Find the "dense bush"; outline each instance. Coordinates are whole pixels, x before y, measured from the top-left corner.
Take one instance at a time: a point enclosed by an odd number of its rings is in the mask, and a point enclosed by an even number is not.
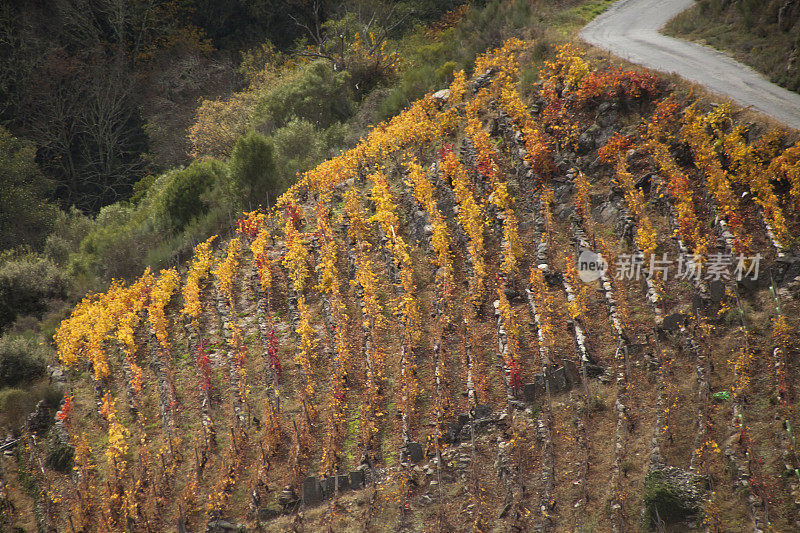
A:
[[[175,230],[181,230],[192,220],[208,211],[208,204],[203,201],[203,195],[217,185],[218,181],[224,180],[225,167],[218,161],[210,160],[194,163],[185,169],[174,173],[171,180],[166,184],[161,194],[162,212],[168,225]]]
[[[346,72],[334,72],[328,62],[316,61],[305,67],[300,75],[284,83],[278,85],[261,98],[256,107],[254,126],[270,134],[276,129],[287,124],[293,118],[305,119],[319,128],[326,128],[337,122],[342,122],[351,117],[355,110],[350,83],[350,75]]]
[[[0,387],[13,387],[19,384],[25,384],[43,375],[45,370],[44,350],[35,339],[9,334],[0,337]]]
[[[342,145],[341,135],[343,128],[335,125],[322,132],[308,121],[301,119],[294,119],[285,126],[276,131],[273,137],[277,157],[278,169],[286,182],[293,183],[296,178],[296,174],[312,168],[324,159],[329,149]]]
[[[210,100],[203,100],[197,109],[194,120],[188,130],[188,137],[191,147],[189,153],[192,158],[199,158],[208,156],[217,157],[226,157],[230,155],[233,146],[238,138],[248,130],[257,100],[256,95],[251,91],[245,91],[232,94],[225,98]]]
[[[14,321],[17,316],[24,315],[34,315],[40,317],[47,309],[48,300],[63,299],[67,296],[68,281],[64,273],[60,270],[50,261],[34,255],[27,255],[20,257],[0,257],[0,329]]]
[[[14,388],[0,390],[0,414],[2,414],[2,422],[5,427],[13,429],[18,429],[23,423],[28,414],[35,408],[37,401],[34,395],[25,390]]]
[[[268,137],[252,131],[237,141],[229,164],[230,172],[230,194],[243,209],[250,209],[273,202],[286,188],[294,183],[298,174],[310,169],[344,145],[347,128],[343,123],[336,123],[324,129],[318,128],[306,119],[295,117]]]
[[[113,204],[102,209],[96,218],[89,233],[81,241],[78,252],[70,256],[69,270],[73,276],[90,278],[95,277],[100,279],[123,278],[141,273],[142,257],[154,243],[154,223],[150,217],[143,217],[143,210],[121,204]]]
[[[16,433],[21,428],[29,414],[35,410],[40,401],[42,401],[45,416],[41,421],[42,425],[37,425],[38,431],[45,432],[53,421],[55,412],[59,407],[64,394],[61,388],[46,383],[41,381],[33,385],[20,383],[20,387],[26,386],[26,388],[7,388],[0,390],[0,424]]]
[[[321,154],[326,144],[318,130],[309,121],[301,119],[294,119],[284,127],[275,132],[274,142],[281,159],[297,161],[300,166],[312,164]]]
[[[215,233],[224,234],[232,224],[239,193],[230,184],[226,165],[216,160],[205,160],[191,165],[185,169],[172,171],[143,180],[137,185],[135,197],[129,202],[123,202],[104,207],[92,222],[77,248],[69,257],[68,271],[83,289],[100,290],[107,281],[113,278],[130,279],[139,275],[148,266],[156,270],[176,263],[200,241]],[[54,255],[58,255],[60,242],[53,240]],[[69,242],[69,236],[63,238]]]
[[[538,33],[541,20],[534,13],[530,2],[507,2],[493,0],[480,7],[474,5],[463,11],[463,17],[454,24],[433,36],[426,30],[419,31],[398,43],[398,50],[406,65],[412,67],[403,69],[379,109],[378,120],[388,120],[413,101],[432,91],[444,88],[451,82],[453,71],[464,69],[471,76],[470,70],[476,56],[489,48],[496,47],[509,37],[534,38],[545,44],[546,38]],[[539,16],[543,13],[540,8],[535,11]]]
[[[265,205],[270,201],[274,201],[284,189],[284,179],[277,171],[274,158],[274,147],[272,141],[257,132],[251,131],[236,142],[229,165],[231,182],[245,207],[250,208],[260,204]]]
[[[45,256],[58,266],[62,267],[66,266],[70,254],[78,251],[81,242],[92,229],[93,221],[74,207],[69,211],[58,211],[53,221],[53,231],[46,239],[43,251]]]

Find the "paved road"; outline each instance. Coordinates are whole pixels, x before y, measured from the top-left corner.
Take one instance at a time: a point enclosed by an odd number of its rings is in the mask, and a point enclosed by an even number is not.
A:
[[[582,29],[579,36],[588,43],[606,50],[629,61],[660,71],[675,73],[689,80],[703,85],[711,91],[729,98],[740,104],[770,116],[794,129],[800,129],[800,95],[777,86],[749,67],[709,47],[676,39],[661,34],[657,31],[677,14],[693,5],[694,0],[620,0]]]

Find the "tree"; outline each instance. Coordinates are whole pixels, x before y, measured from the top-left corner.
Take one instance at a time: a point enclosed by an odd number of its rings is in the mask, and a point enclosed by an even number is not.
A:
[[[141,110],[145,99],[146,67],[155,54],[181,45],[210,50],[200,31],[185,20],[191,7],[187,0],[54,0],[50,2],[17,3],[13,7],[3,2],[0,11],[0,118],[14,133],[36,142],[40,167],[56,184],[55,195],[64,203],[95,214],[101,207],[128,195],[132,184],[141,178],[146,164],[141,155],[148,151]]]
[[[42,175],[35,161],[36,150],[32,143],[16,138],[6,129],[0,126],[0,197],[0,250],[27,244],[37,247],[42,244],[52,226],[52,221],[56,214],[57,208],[45,199],[52,189],[52,183]]]
[[[262,42],[266,38],[282,50],[288,50],[294,44],[300,33],[299,27],[296,31],[292,19],[312,21],[312,9],[307,0],[230,0],[223,2],[215,0],[193,0],[192,21],[206,32],[218,49],[240,49]]]
[[[274,146],[271,140],[255,131],[251,131],[236,142],[230,162],[230,174],[232,183],[241,195],[242,201],[247,207],[251,208],[258,204],[267,205],[270,201],[274,201],[284,189],[284,182],[277,170],[274,158]]]
[[[57,195],[65,203],[93,212],[129,193],[132,184],[140,178],[144,162],[140,156],[147,148],[137,101],[135,76],[118,62],[111,64],[106,63],[102,50],[95,50],[87,59],[71,56],[61,48],[47,52],[42,68],[33,78],[25,99],[22,131],[39,146],[41,166],[58,181]]]
[[[309,45],[298,55],[329,61],[334,71],[350,71],[353,76],[354,88],[364,94],[392,72],[397,58],[394,54],[386,54],[383,49],[390,35],[408,21],[414,10],[405,2],[391,2],[387,3],[364,0],[356,0],[342,3],[339,18],[324,20],[320,12],[322,7],[316,0],[313,5],[313,22],[309,23],[295,18],[296,24],[305,30]]]
[[[208,209],[208,205],[202,200],[205,194],[217,185],[218,181],[224,179],[224,168],[221,163],[213,160],[209,161],[197,162],[185,169],[174,173],[170,181],[165,185],[160,197],[162,212],[167,226],[174,230],[182,230],[190,221],[205,213]]]
[[[202,100],[197,110],[195,118],[188,131],[189,142],[191,146],[190,156],[197,158],[208,156],[218,157],[231,155],[232,148],[239,137],[245,134],[249,127],[255,103],[255,95],[248,91],[231,94],[229,97],[212,100]]]

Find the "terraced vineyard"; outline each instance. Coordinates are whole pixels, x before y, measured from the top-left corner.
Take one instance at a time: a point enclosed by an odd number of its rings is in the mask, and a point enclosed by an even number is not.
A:
[[[472,80],[459,75],[449,88],[417,102],[352,148],[301,177],[270,211],[248,213],[234,239],[202,242],[185,268],[146,273],[133,284],[115,283],[107,293],[87,296],[55,336],[69,391],[50,437],[27,432],[17,450],[20,474],[31,487],[37,520],[45,530],[70,531],[336,530],[631,531],[666,523],[714,531],[797,530],[800,481],[795,446],[799,261],[793,254],[800,224],[800,144],[788,145],[787,136],[737,122],[735,111],[686,100],[655,75],[598,67],[567,46],[543,70],[530,102],[521,98],[517,75],[535,43],[512,40],[478,60]],[[587,283],[576,268],[579,254],[598,252],[610,268]],[[46,450],[74,447],[74,469],[56,472]]]

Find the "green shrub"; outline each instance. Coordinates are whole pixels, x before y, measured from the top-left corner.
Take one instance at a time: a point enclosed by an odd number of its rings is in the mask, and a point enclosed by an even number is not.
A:
[[[48,300],[63,299],[67,296],[68,282],[63,272],[50,261],[34,255],[29,255],[17,257],[7,255],[0,258],[0,329],[11,323],[20,315],[33,315],[39,317],[48,309]]]
[[[44,406],[50,409],[54,412],[59,409],[64,398],[64,391],[60,386],[54,385],[43,380],[29,388],[29,391],[34,397],[37,403],[42,399],[44,402]]]
[[[164,173],[142,184],[135,202],[120,202],[104,207],[90,224],[91,228],[81,241],[77,251],[70,255],[68,269],[73,277],[83,289],[102,290],[105,280],[116,278],[130,279],[141,274],[145,267],[160,268],[180,254],[179,250],[164,251],[162,247],[198,218],[203,218],[214,203],[208,199],[211,191],[218,189],[227,181],[224,164],[216,161],[207,161],[194,164],[184,169]],[[153,252],[161,261],[151,262]]]
[[[294,182],[296,173],[310,169],[321,161],[326,154],[327,145],[324,133],[319,131],[315,126],[305,119],[294,119],[285,126],[276,131],[273,137],[279,168],[285,179],[290,182]],[[331,130],[339,129],[332,125]]]
[[[532,8],[530,2],[505,2],[493,0],[482,5],[473,4],[466,12],[465,16],[454,26],[440,33],[433,39],[422,29],[400,41],[398,51],[410,68],[405,68],[379,107],[378,120],[386,120],[395,115],[412,102],[428,92],[445,88],[451,82],[453,70],[464,69],[469,77],[471,67],[477,55],[497,46],[509,37],[536,38],[543,41],[542,36],[534,33],[538,23],[534,14],[541,15],[543,7]]]
[[[256,107],[254,124],[260,129],[269,133],[285,125],[294,118],[304,119],[323,129],[335,123],[347,120],[354,113],[355,107],[350,86],[350,74],[346,72],[334,72],[327,61],[316,61],[306,66],[300,76],[278,85],[261,98]]]
[[[147,250],[154,245],[155,233],[153,221],[146,223],[140,220],[142,214],[136,208],[119,204],[113,204],[102,209],[93,224],[93,228],[80,243],[79,252],[70,256],[68,269],[73,276],[78,277],[83,275],[100,279],[127,278],[139,274],[143,268],[142,259]]]
[[[35,408],[37,401],[34,395],[27,391],[15,388],[0,390],[0,413],[2,416],[2,422],[5,427],[13,429],[18,429],[24,422],[29,413]]]
[[[157,180],[159,178],[154,174],[148,174],[133,185],[131,196],[129,200],[133,205],[137,204],[144,199],[150,194],[151,188]]]
[[[43,252],[45,256],[58,266],[63,267],[68,264],[69,255],[78,251],[81,242],[91,230],[94,222],[74,207],[69,211],[58,210],[53,223],[53,232],[46,238]]]
[[[33,412],[40,401],[44,401],[43,406],[47,411],[45,420],[48,427],[39,429],[47,429],[53,421],[53,415],[60,405],[63,398],[63,390],[45,382],[40,382],[26,389],[16,388],[5,388],[0,390],[0,424],[15,432],[22,426],[29,414]]]
[[[149,265],[154,269],[164,268],[169,265],[178,264],[190,260],[195,246],[206,239],[211,235],[218,234],[224,238],[230,232],[234,215],[229,206],[225,205],[215,205],[212,201],[212,205],[207,213],[195,219],[186,226],[182,232],[173,235],[166,239],[160,244],[151,248],[146,252],[143,264]]]
[[[55,436],[51,428],[51,436],[49,440],[46,458],[46,464],[51,468],[63,474],[70,473],[72,469],[74,454],[74,448]]]
[[[405,73],[400,80],[380,105],[378,118],[386,121],[397,114],[415,100],[434,90],[444,88],[442,83],[439,83],[435,64],[426,64]]]
[[[203,195],[224,179],[224,166],[220,162],[213,160],[196,162],[185,169],[174,173],[161,192],[161,212],[168,227],[176,231],[183,229],[189,222],[207,211],[208,206],[203,200]]]
[[[620,466],[620,468],[621,472],[627,477],[628,474],[634,471],[635,466],[633,462],[634,461],[628,460],[624,460]]]
[[[277,172],[274,155],[275,149],[271,140],[257,132],[253,131],[238,139],[233,150],[229,165],[231,181],[244,205],[249,208],[259,204],[265,205],[269,202],[275,200],[284,189],[284,181],[282,176]]]
[[[700,511],[699,500],[699,488],[696,484],[696,479],[692,474],[673,467],[662,467],[662,469],[650,471],[645,478],[643,501],[645,512],[645,517],[651,525],[661,522],[668,524],[679,522],[696,514]]]
[[[27,383],[43,375],[45,370],[44,353],[43,347],[38,345],[37,339],[8,334],[0,337],[0,387],[12,387],[22,383]]]
[[[437,20],[445,13],[465,3],[464,0],[408,0],[406,3],[412,8],[415,17],[423,21],[433,21]]]
[[[436,76],[443,86],[451,84],[454,78],[454,73],[461,70],[460,65],[454,61],[447,61],[436,70]]]
[[[43,252],[45,256],[55,264],[61,266],[66,265],[71,251],[71,245],[67,240],[60,236],[55,234],[51,234],[46,238]]]
[[[728,401],[730,398],[730,392],[728,391],[718,391],[712,395],[712,397],[715,401],[722,402]]]

